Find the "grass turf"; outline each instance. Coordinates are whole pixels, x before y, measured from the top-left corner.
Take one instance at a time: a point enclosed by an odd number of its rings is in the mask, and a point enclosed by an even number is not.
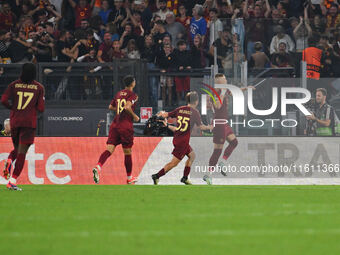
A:
[[[23,185],[24,192],[9,192],[2,186],[0,193],[0,254],[14,253],[19,254],[148,254],[303,254],[340,254],[340,187],[334,186],[33,186]]]

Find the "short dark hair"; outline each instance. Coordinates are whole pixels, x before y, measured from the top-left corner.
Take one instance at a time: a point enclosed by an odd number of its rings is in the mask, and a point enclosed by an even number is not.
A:
[[[221,78],[225,76],[223,73],[218,73],[216,74],[215,75],[215,80],[217,78]]]
[[[194,103],[198,101],[198,95],[196,91],[190,91],[192,92],[188,92],[186,95],[186,101],[189,105],[190,102],[190,104]]]
[[[22,65],[22,70],[20,78],[23,83],[30,83],[34,81],[36,77],[36,68],[35,64],[31,63],[26,63]]]
[[[327,90],[324,88],[318,88],[317,87],[316,92],[320,92],[324,95],[322,96],[327,96]]]
[[[217,14],[218,14],[218,10],[216,8],[212,8],[208,11],[211,12],[213,12]]]
[[[135,80],[134,76],[130,75],[128,75],[123,78],[123,82],[125,87],[130,87]]]
[[[186,42],[183,40],[179,40],[177,43],[177,45],[178,47],[182,45],[186,45]]]

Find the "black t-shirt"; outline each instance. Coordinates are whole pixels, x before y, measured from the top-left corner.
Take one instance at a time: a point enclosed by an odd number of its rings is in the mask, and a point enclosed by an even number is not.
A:
[[[67,42],[61,41],[57,41],[56,46],[56,53],[58,58],[58,62],[70,62],[71,59],[66,55],[62,53],[62,50],[66,48],[70,48],[70,46]]]
[[[38,62],[52,62],[52,50],[50,46],[38,44],[37,46],[38,50],[38,51],[35,55],[37,59]]]
[[[10,45],[8,49],[11,58],[11,62],[14,63],[18,62],[22,60],[26,57],[28,57],[29,53],[28,52],[28,48],[22,44],[14,40],[13,40]]]

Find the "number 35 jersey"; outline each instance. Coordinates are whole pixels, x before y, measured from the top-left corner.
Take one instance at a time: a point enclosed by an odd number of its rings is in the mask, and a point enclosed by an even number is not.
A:
[[[202,122],[200,114],[197,110],[191,107],[187,106],[183,106],[177,108],[173,111],[168,114],[168,117],[172,118],[176,118],[177,120],[176,130],[174,134],[173,143],[175,145],[185,145],[189,144],[190,136],[191,131],[194,126],[194,125],[201,126]]]
[[[11,83],[7,88],[2,97],[1,101],[7,108],[11,109],[10,116],[10,122],[11,128],[26,127],[32,128],[36,128],[37,116],[37,111],[43,112],[45,107],[44,88],[41,84],[36,81],[34,81],[29,84],[25,84],[20,79]]]
[[[135,111],[135,105],[138,98],[137,94],[127,89],[126,89],[119,91],[111,102],[111,105],[116,108],[116,115],[111,125],[114,127],[122,129],[133,129],[133,117],[123,108],[125,107],[127,102],[130,101],[132,105],[132,110]]]

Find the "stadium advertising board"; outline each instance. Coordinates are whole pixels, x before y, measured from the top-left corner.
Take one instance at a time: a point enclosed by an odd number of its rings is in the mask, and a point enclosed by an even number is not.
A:
[[[228,163],[223,169],[216,167],[213,172],[214,184],[340,184],[340,146],[336,140],[328,138],[246,137],[239,137],[239,146],[230,157]],[[19,184],[93,184],[91,172],[91,167],[97,159],[99,151],[105,146],[106,138],[100,137],[77,138],[63,137],[37,137],[34,145],[29,149],[23,173],[19,180]],[[134,162],[133,167],[134,174],[139,176],[139,184],[152,184],[151,175],[155,170],[162,168],[164,163],[171,159],[172,137],[136,137],[135,141],[133,158]],[[191,179],[194,184],[203,184],[202,176],[207,173],[207,164],[212,148],[206,145],[212,143],[212,138],[206,137],[193,137],[191,141],[191,145],[195,151],[197,156],[191,172]],[[107,165],[102,173],[101,184],[125,184],[126,176],[122,151],[119,147],[115,154],[108,160]],[[181,162],[177,167],[173,169],[161,183],[165,184],[178,184],[178,178],[182,173],[185,162]],[[12,147],[10,138],[1,138],[0,163],[2,167]],[[227,177],[221,174],[221,170],[228,170]],[[5,184],[5,179],[0,176],[0,183]]]

